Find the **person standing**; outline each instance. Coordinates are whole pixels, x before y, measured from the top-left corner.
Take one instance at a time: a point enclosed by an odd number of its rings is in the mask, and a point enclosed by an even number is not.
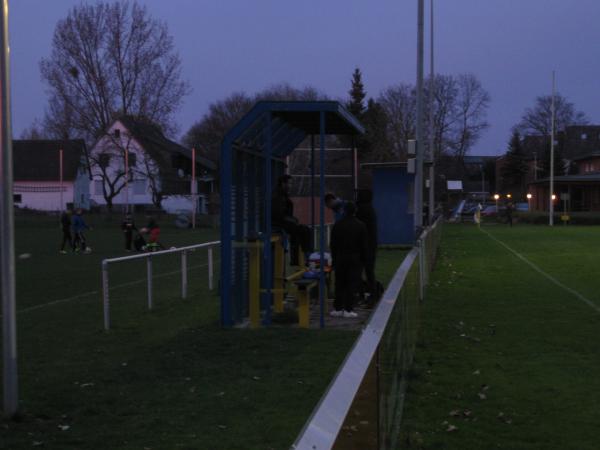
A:
[[[324,195],[324,202],[327,207],[333,212],[334,216],[334,221],[336,222],[340,220],[344,217],[345,206],[346,202],[340,198],[336,197],[333,193],[330,192]]]
[[[76,252],[81,251],[85,253],[90,253],[91,249],[87,245],[86,239],[84,233],[85,230],[89,230],[90,228],[85,222],[82,216],[82,209],[78,208],[73,218],[72,222],[74,237],[74,246]]]
[[[75,252],[75,247],[72,236],[71,229],[71,214],[73,213],[68,209],[62,213],[61,218],[61,226],[63,235],[60,253],[65,254],[68,252],[65,250],[65,246],[68,242],[70,248]]]
[[[124,234],[125,240],[125,248],[128,252],[132,250],[133,231],[137,231],[132,215],[128,213],[125,217],[121,225],[121,228]]]
[[[511,228],[513,225],[513,213],[514,207],[512,202],[509,202],[506,207],[506,212],[507,222],[510,226]]]
[[[299,255],[300,247],[305,254],[309,254],[311,250],[311,233],[309,228],[305,225],[300,224],[298,220],[294,215],[294,208],[293,203],[289,196],[289,182],[292,176],[284,175],[278,178],[277,186],[272,196],[272,211],[271,215],[272,225],[280,228],[290,235],[290,265],[299,265]]]
[[[368,250],[368,234],[366,225],[355,217],[356,207],[354,203],[348,202],[345,206],[345,216],[334,224],[331,234],[331,249],[335,274],[335,292],[334,309],[329,315],[336,317],[354,318],[358,316],[353,310],[355,297],[358,292],[363,268],[367,260]]]
[[[367,231],[367,252],[364,270],[367,286],[367,293],[369,297],[367,305],[372,306],[378,300],[377,285],[377,281],[375,275],[375,269],[378,243],[377,222],[377,216],[372,204],[373,192],[369,189],[362,189],[358,191],[357,202],[357,207],[356,218],[365,224]]]

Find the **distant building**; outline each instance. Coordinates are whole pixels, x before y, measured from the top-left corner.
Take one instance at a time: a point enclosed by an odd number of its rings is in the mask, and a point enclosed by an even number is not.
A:
[[[86,147],[83,140],[13,140],[13,179],[14,203],[16,207],[42,211],[58,211],[71,207],[88,209],[90,205],[89,190],[91,175],[86,154]],[[62,183],[61,180],[61,149],[62,151]]]
[[[557,147],[564,159],[564,166],[561,174],[554,177],[555,209],[561,212],[565,206],[568,211],[600,211],[600,125],[587,125],[583,126],[568,126],[564,132],[559,134],[556,143]],[[534,179],[529,182],[529,190],[532,195],[531,204],[532,210],[545,211],[549,210],[549,178],[545,176],[542,178]]]
[[[113,207],[127,204],[160,207],[169,212],[180,210],[190,210],[192,206],[192,195],[191,181],[192,173],[192,151],[167,138],[158,126],[126,115],[115,121],[91,149],[90,154],[93,182],[91,197],[96,204],[107,205],[105,191],[110,195],[115,195],[112,199]],[[208,213],[210,208],[209,200],[214,189],[214,175],[217,165],[201,155],[201,150],[196,153],[197,208],[197,213]],[[125,176],[126,152],[129,172],[127,182]]]

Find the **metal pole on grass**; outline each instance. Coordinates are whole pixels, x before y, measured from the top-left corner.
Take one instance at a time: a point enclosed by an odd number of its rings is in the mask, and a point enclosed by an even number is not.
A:
[[[549,225],[553,227],[554,221],[554,201],[552,197],[554,190],[554,152],[555,130],[555,70],[552,73],[552,91],[551,114],[551,135],[550,158],[550,170],[549,205]]]
[[[429,174],[429,215],[429,224],[432,224],[435,210],[435,174],[434,167],[435,163],[434,144],[434,93],[435,89],[434,70],[434,0],[431,0],[430,5],[430,71],[429,116],[430,125],[429,128],[429,157],[430,161]]]
[[[181,264],[182,284],[182,288],[181,286],[182,291],[181,296],[182,294],[182,299],[186,299],[187,297],[188,286],[187,261],[187,253],[185,250],[181,252]]]
[[[147,283],[148,309],[151,310],[153,306],[153,302],[152,281],[152,275],[153,271],[152,266],[152,257],[148,255],[147,262]]]
[[[110,327],[110,314],[109,291],[108,266],[108,262],[104,261],[102,263],[102,279],[103,299],[104,321],[104,329],[109,331]]]
[[[417,74],[416,97],[416,170],[414,186],[414,220],[415,232],[419,233],[423,223],[423,161],[424,157],[423,122],[423,83],[424,61],[424,0],[418,0],[418,25],[417,48]]]
[[[13,179],[12,141],[9,76],[8,1],[4,0],[1,5],[0,30],[1,47],[0,62],[0,179],[2,190],[0,194],[0,260],[2,307],[3,350],[3,413],[5,417],[10,418],[14,417],[18,409],[18,386],[16,320],[15,267],[14,240]]]
[[[213,251],[212,247],[208,247],[208,282],[209,290],[213,290]]]
[[[192,229],[195,229],[196,225],[197,196],[196,172],[196,149],[192,147],[192,178],[191,183],[192,205]]]

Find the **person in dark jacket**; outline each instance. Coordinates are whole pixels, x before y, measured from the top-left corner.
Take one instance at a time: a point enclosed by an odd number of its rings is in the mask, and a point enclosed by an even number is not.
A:
[[[369,295],[368,305],[377,301],[377,282],[375,276],[375,267],[378,243],[377,226],[377,218],[376,213],[372,205],[372,199],[373,195],[371,190],[367,189],[362,189],[358,191],[357,202],[357,209],[356,218],[365,224],[367,229],[368,243],[367,245],[368,249],[364,269],[367,285],[367,292]]]
[[[126,214],[125,218],[121,224],[121,228],[124,234],[125,240],[125,247],[126,251],[132,251],[133,231],[137,231],[134,221],[131,214]]]
[[[60,253],[66,254],[65,246],[67,242],[70,248],[75,252],[75,247],[72,236],[71,231],[71,214],[72,214],[71,210],[67,210],[62,213],[61,218],[61,226],[63,237],[61,246]]]
[[[282,228],[290,237],[290,260],[291,265],[298,265],[299,261],[299,253],[300,247],[306,254],[311,252],[310,244],[311,236],[310,229],[305,225],[300,224],[298,220],[294,215],[294,208],[293,203],[289,196],[289,182],[292,176],[286,175],[282,175],[278,180],[276,188],[272,196],[272,226]]]
[[[332,192],[325,194],[324,199],[325,205],[333,212],[335,221],[336,222],[340,220],[344,217],[344,210],[346,202],[340,198],[336,197]]]
[[[329,314],[333,316],[358,317],[353,310],[355,296],[359,289],[363,267],[367,260],[368,250],[368,234],[366,225],[355,217],[356,207],[353,203],[349,202],[345,204],[345,216],[333,225],[331,236],[331,249],[335,274],[335,293],[334,310]]]

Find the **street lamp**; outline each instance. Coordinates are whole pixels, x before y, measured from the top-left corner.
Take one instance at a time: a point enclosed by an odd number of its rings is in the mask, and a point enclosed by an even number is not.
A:
[[[494,197],[496,204],[496,214],[498,214],[498,201],[500,197],[500,195],[499,194],[495,194]]]
[[[510,193],[506,195],[507,199],[511,199],[512,197],[512,196]]]
[[[526,195],[528,203],[528,211],[530,212],[531,210],[530,203],[532,196],[532,194],[531,193],[527,193]]]
[[[553,193],[551,197],[552,201],[555,201],[556,199],[556,195],[554,194]]]

